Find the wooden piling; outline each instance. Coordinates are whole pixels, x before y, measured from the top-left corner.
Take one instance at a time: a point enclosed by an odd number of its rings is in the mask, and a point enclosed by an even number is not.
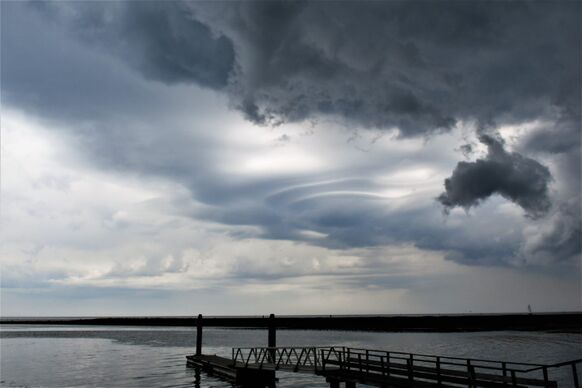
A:
[[[202,314],[199,314],[196,323],[197,321],[197,327],[196,348],[196,355],[202,355],[202,339],[203,319]]]
[[[270,348],[275,348],[276,346],[276,330],[275,315],[271,313],[268,319],[268,345],[266,345]],[[269,353],[269,361],[275,363],[276,359],[275,355],[276,353],[274,349],[272,349]]]
[[[276,327],[275,316],[274,314],[270,314],[268,322],[268,347],[276,347]]]

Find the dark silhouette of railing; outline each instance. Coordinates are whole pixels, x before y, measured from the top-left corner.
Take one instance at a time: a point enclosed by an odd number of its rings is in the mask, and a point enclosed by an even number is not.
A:
[[[253,347],[249,348],[232,348],[232,357],[233,363],[237,365],[241,364],[245,367],[250,367],[262,369],[285,369],[295,371],[293,372],[304,371],[314,372],[323,369],[321,361],[318,357],[320,348],[314,347]]]
[[[570,387],[579,388],[578,364],[582,363],[582,359],[548,365],[529,363],[509,362],[484,359],[474,359],[356,348],[342,347],[256,347],[252,348],[233,348],[232,353],[233,366],[260,369],[287,370],[298,372],[309,372],[335,378],[341,381],[348,379],[365,383],[379,383],[384,381],[397,386],[401,385],[418,386],[423,384],[446,387],[558,387],[557,381],[550,379],[551,371],[562,368],[570,368],[572,376]]]

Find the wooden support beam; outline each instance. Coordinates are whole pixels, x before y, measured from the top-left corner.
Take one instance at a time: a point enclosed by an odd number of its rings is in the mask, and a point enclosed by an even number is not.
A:
[[[274,314],[270,314],[268,322],[268,347],[276,347],[276,327],[275,316]]]
[[[197,323],[197,327],[196,348],[196,355],[201,355],[202,353],[202,339],[203,319],[202,314],[199,314],[196,323]]]
[[[268,319],[268,345],[266,345],[270,348],[275,348],[276,346],[276,328],[275,315],[271,313]],[[275,363],[276,361],[276,352],[274,349],[269,351],[269,361]]]

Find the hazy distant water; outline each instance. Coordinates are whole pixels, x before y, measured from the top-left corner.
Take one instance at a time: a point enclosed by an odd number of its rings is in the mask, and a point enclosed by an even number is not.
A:
[[[33,386],[54,387],[77,386],[126,387],[194,387],[195,371],[186,366],[185,356],[192,353],[195,345],[195,332],[194,328],[65,326],[17,325],[1,325],[0,330],[0,380],[2,386]],[[280,330],[277,337],[278,345],[341,346],[362,347],[409,352],[539,363],[552,363],[582,357],[582,334],[530,332],[428,333],[382,333],[327,331],[290,331]],[[204,352],[229,356],[233,346],[265,346],[267,341],[267,331],[261,330],[206,328],[204,332]],[[278,372],[279,387],[328,387],[322,378],[307,375]],[[230,387],[227,383],[209,377],[202,373],[200,387]]]

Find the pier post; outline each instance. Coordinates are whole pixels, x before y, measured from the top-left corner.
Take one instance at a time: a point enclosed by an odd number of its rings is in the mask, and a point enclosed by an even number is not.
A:
[[[271,313],[268,319],[268,347],[271,348],[275,348],[276,346],[276,330],[275,315]],[[273,349],[269,351],[269,356],[270,362],[276,363],[276,353],[275,349]]]
[[[268,322],[268,347],[276,347],[276,329],[275,316],[274,314],[270,314]]]
[[[196,355],[199,355],[198,356],[202,354],[202,337],[203,319],[202,314],[199,314],[197,319],[196,321],[197,327],[196,348]]]

